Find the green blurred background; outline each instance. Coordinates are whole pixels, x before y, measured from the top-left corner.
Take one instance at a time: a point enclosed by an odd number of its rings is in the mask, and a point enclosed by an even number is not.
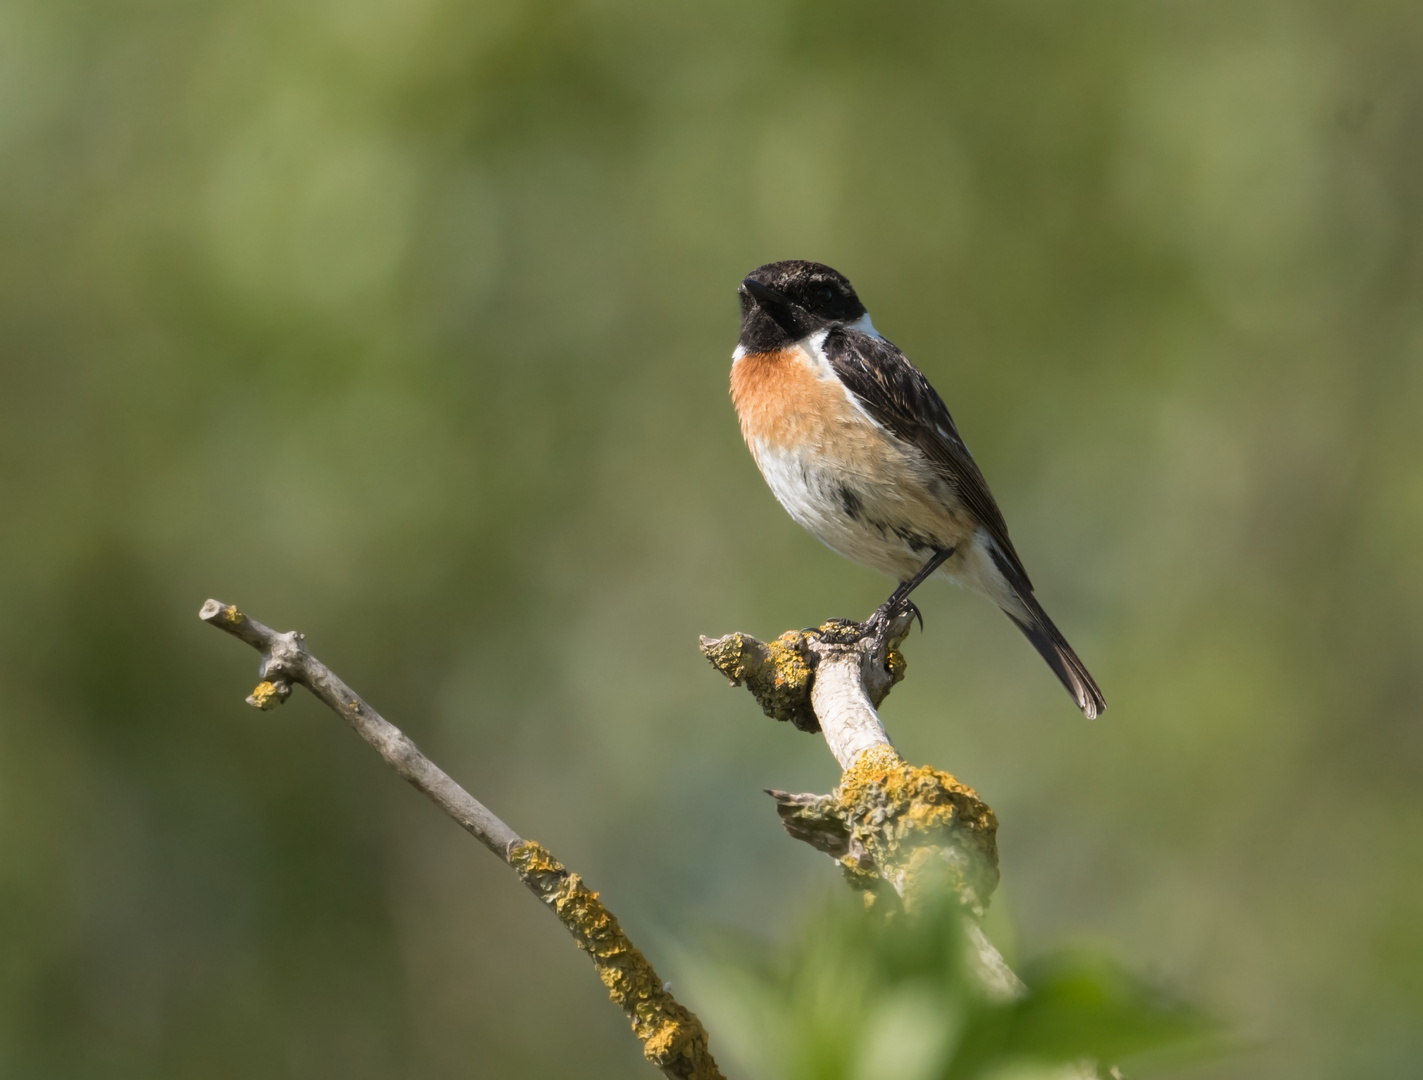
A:
[[[1004,875],[993,932],[1017,956],[1090,940],[1232,1020],[1245,1051],[1201,1075],[1264,1078],[1417,1076],[1423,1037],[1423,8],[1409,3],[635,3],[436,0],[4,0],[0,23],[0,1071],[6,1077],[546,1077],[650,1075],[587,962],[507,871],[408,788],[307,696],[270,715],[245,707],[257,657],[196,620],[208,595],[307,633],[314,649],[507,820],[584,874],[668,975],[695,987],[700,941],[725,926],[782,942],[835,879],[826,860],[783,836],[762,787],[826,791],[837,777],[823,744],[767,720],[704,664],[695,637],[740,629],[763,635],[873,608],[889,583],[821,548],[777,507],[741,443],[726,389],[740,277],[772,258],[818,258],[849,274],[884,332],[918,361],[948,400],[996,493],[1045,603],[1104,685],[1111,711],[1087,724],[1012,626],[979,600],[937,583],[920,593],[929,632],[908,642],[909,676],[883,710],[901,751],[971,782],[999,812]]]

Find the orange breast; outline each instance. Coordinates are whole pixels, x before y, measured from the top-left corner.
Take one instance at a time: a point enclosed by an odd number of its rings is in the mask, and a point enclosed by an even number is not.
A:
[[[758,443],[769,448],[789,448],[822,441],[831,429],[858,420],[842,386],[834,379],[818,377],[810,357],[800,347],[745,355],[732,364],[731,392],[745,438],[755,451]]]
[[[731,390],[745,439],[775,496],[794,518],[833,548],[858,561],[907,578],[922,564],[922,556],[895,532],[899,527],[944,545],[966,542],[976,526],[921,451],[887,432],[852,401],[846,387],[800,346],[781,350],[743,355],[732,363]],[[861,509],[858,513],[843,508],[849,491]]]

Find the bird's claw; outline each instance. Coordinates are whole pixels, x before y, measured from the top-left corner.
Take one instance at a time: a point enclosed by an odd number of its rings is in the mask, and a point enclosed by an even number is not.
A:
[[[893,596],[877,609],[863,625],[867,633],[873,636],[876,651],[886,650],[888,646],[890,629],[898,620],[901,615],[908,614],[918,621],[922,632],[924,628],[924,622],[921,610],[906,596]]]

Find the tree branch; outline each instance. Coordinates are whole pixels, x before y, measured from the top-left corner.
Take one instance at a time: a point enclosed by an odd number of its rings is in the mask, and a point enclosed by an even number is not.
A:
[[[913,623],[906,613],[877,636],[866,625],[835,619],[813,630],[789,632],[768,644],[741,633],[701,640],[703,655],[735,684],[745,683],[768,717],[792,722],[799,730],[821,732],[842,770],[841,784],[827,796],[770,791],[787,832],[837,860],[852,886],[883,896],[885,885],[906,908],[913,908],[924,888],[935,887],[946,876],[969,915],[968,933],[971,956],[986,992],[1000,1000],[1020,996],[1025,988],[977,925],[998,882],[995,814],[971,789],[946,772],[907,764],[895,750],[875,709],[904,676],[907,666],[898,649]]]
[[[424,755],[408,737],[367,704],[344,681],[307,651],[303,633],[279,633],[230,606],[209,598],[198,617],[261,651],[260,683],[246,701],[255,707],[268,711],[285,701],[300,683],[349,724],[395,770],[504,861],[565,926],[580,949],[589,953],[612,1001],[625,1011],[647,1059],[675,1080],[724,1080],[709,1051],[707,1034],[695,1015],[677,1002],[645,957],[630,941],[597,896],[535,841],[525,840]]]

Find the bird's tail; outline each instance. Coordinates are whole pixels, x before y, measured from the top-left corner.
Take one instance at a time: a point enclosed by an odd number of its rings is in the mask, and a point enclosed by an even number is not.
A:
[[[1015,589],[1016,599],[1022,606],[1022,611],[1003,610],[1040,654],[1073,697],[1086,718],[1094,719],[1107,708],[1104,696],[1085,666],[1028,589]]]
[[[1079,708],[1088,719],[1094,719],[1107,708],[1104,696],[1085,666],[1035,598],[1031,586],[1023,574],[991,542],[985,546],[998,573],[998,580],[994,585],[994,599],[1044,659],[1075,700]]]

